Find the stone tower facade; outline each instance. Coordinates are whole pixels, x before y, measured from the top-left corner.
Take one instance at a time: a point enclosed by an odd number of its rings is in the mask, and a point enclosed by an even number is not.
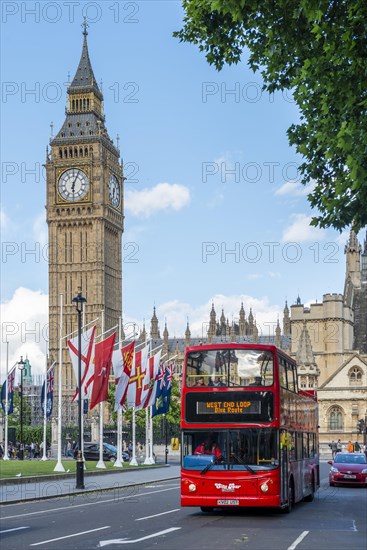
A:
[[[363,442],[364,435],[357,432],[358,420],[367,420],[367,234],[362,248],[352,230],[344,250],[346,257],[346,265],[344,293],[324,294],[322,302],[305,307],[299,299],[291,308],[291,354],[295,355],[299,364],[300,386],[304,389],[316,389],[319,405],[320,441],[322,454],[330,454],[328,443],[339,438],[344,443],[349,440]]]
[[[51,359],[58,359],[59,349],[60,294],[63,296],[63,336],[72,333],[77,327],[77,315],[72,301],[80,288],[87,301],[85,308],[85,322],[99,318],[99,334],[101,326],[101,312],[104,311],[105,331],[118,324],[122,309],[122,243],[123,221],[123,170],[119,151],[110,138],[106,129],[102,94],[97,84],[90,61],[87,42],[87,26],[84,22],[82,54],[74,77],[67,91],[67,104],[65,120],[60,130],[50,143],[51,151],[47,151],[46,165],[47,183],[47,201],[46,205],[50,252],[49,259],[49,309],[50,337],[49,352]],[[74,391],[75,382],[65,340],[63,348],[63,384],[66,393]]]

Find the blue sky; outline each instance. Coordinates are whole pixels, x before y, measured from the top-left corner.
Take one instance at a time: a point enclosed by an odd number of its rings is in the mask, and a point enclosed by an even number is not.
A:
[[[301,160],[288,144],[286,130],[299,116],[290,94],[269,95],[261,91],[262,79],[247,68],[245,53],[243,63],[216,73],[195,46],[180,43],[171,34],[182,27],[183,12],[179,1],[120,2],[109,0],[101,2],[2,2],[2,171],[1,194],[2,245],[1,282],[2,310],[2,343],[8,338],[10,363],[27,353],[36,371],[43,368],[48,301],[47,228],[45,221],[45,181],[42,165],[51,130],[57,133],[64,121],[68,72],[73,79],[81,54],[83,15],[87,16],[89,51],[96,80],[102,80],[107,129],[113,140],[119,133],[121,154],[125,165],[125,218],[123,280],[124,322],[146,323],[148,329],[155,304],[162,332],[166,320],[170,336],[183,336],[188,318],[193,336],[203,334],[213,300],[219,317],[222,306],[229,321],[236,320],[242,300],[247,315],[251,306],[262,333],[269,331],[267,323],[281,319],[285,298],[290,306],[299,294],[305,304],[321,299],[325,292],[343,292],[345,259],[343,250],[348,234],[308,227],[311,211],[307,201],[307,190],[300,185],[297,167]],[[5,352],[2,344],[1,365],[3,373]]]

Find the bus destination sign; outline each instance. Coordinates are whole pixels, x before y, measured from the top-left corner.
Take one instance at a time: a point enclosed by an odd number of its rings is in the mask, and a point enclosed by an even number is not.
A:
[[[212,399],[214,400],[202,401],[197,401],[197,414],[258,414],[260,411],[260,401],[236,400],[220,401]]]

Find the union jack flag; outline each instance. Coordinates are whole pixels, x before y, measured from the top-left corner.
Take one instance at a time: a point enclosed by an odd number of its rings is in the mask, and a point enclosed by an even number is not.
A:
[[[2,386],[1,395],[1,405],[5,414],[6,402],[6,390],[7,384],[9,388],[8,393],[8,409],[7,414],[9,415],[13,413],[13,403],[14,387],[14,383],[16,368],[12,368],[14,369],[8,374],[7,380],[5,380]]]

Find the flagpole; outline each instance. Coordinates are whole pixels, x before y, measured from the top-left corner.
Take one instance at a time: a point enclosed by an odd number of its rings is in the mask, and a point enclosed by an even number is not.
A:
[[[86,465],[84,457],[84,402],[83,393],[82,396],[82,404],[81,425],[81,449],[83,464],[83,469],[86,470]],[[85,326],[85,322],[85,308],[83,308],[82,315],[82,331]],[[79,391],[82,391],[81,387],[80,389],[79,387]],[[78,352],[79,354],[79,349]]]
[[[96,465],[96,468],[106,469],[106,466],[103,460],[103,427],[104,403],[102,400],[99,405],[100,413],[100,423],[99,446],[99,460]],[[102,323],[101,330],[102,328],[102,333],[101,337],[103,338],[105,325],[105,310],[103,310],[102,313]]]
[[[122,410],[119,406],[117,413],[117,458],[114,464],[114,467],[123,467],[122,458]],[[123,318],[119,317],[119,349],[121,349],[122,341],[122,319]],[[116,385],[115,388],[116,390]]]
[[[6,388],[5,415],[5,440],[4,447],[3,460],[9,460],[8,451],[8,394],[9,390],[8,371],[8,362],[9,352],[8,354],[9,343],[10,342],[6,341],[6,382],[5,380]]]
[[[65,472],[64,467],[61,461],[61,454],[62,432],[62,347],[63,339],[62,335],[63,325],[63,294],[60,294],[60,322],[59,333],[60,331],[59,340],[59,366],[58,405],[58,430],[57,463],[53,471]]]
[[[47,420],[46,406],[47,400],[47,345],[46,347],[46,352],[45,371],[44,392],[44,396],[43,405],[44,409],[43,426],[43,455],[41,459],[42,461],[46,461],[47,460],[46,449],[47,442],[46,438]]]
[[[151,464],[150,460],[149,459],[150,437],[149,422],[149,408],[147,405],[146,410],[146,433],[145,452],[146,456],[144,462],[145,465]],[[153,350],[150,350],[149,354],[151,355],[153,354]],[[149,369],[149,358],[148,360],[148,364],[147,369]],[[149,345],[151,349],[151,341]]]
[[[138,463],[136,459],[136,439],[135,412],[135,405],[132,409],[132,442],[133,448],[132,453],[132,457],[129,464],[133,466],[138,466]]]

